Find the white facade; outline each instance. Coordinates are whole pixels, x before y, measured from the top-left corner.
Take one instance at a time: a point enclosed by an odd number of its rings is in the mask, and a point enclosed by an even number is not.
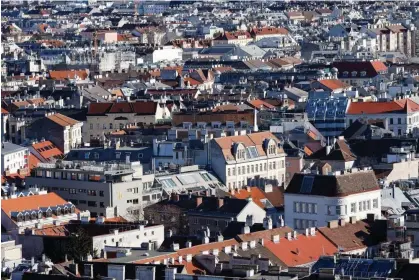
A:
[[[283,185],[285,181],[285,154],[282,150],[278,149],[276,140],[270,139],[266,151],[267,155],[261,155],[250,159],[246,151],[250,147],[246,147],[241,143],[237,143],[236,154],[235,158],[230,160],[226,161],[224,157],[223,152],[216,143],[211,143],[210,154],[211,152],[211,162],[212,168],[217,174],[223,183],[230,189],[240,188],[244,186],[262,186],[268,183],[272,183],[274,185]]]
[[[299,230],[311,227],[322,227],[327,226],[328,221],[343,219],[348,222],[351,216],[356,216],[357,220],[366,219],[368,213],[373,213],[377,219],[381,217],[381,190],[376,190],[372,191],[359,193],[342,197],[331,197],[302,194],[294,194],[284,193],[285,217],[285,225]]]
[[[163,46],[165,47],[160,47],[157,49],[153,51],[153,53],[147,55],[145,60],[151,63],[155,63],[163,61],[180,61],[182,60],[183,50],[180,48],[176,48],[168,46]]]
[[[63,132],[63,136],[64,144],[63,153],[66,154],[72,149],[78,147],[82,142],[82,133],[81,129],[83,125],[83,122],[79,122],[75,124],[70,126],[66,126]]]
[[[28,148],[23,147],[6,142],[2,144],[1,163],[1,172],[2,174],[6,171],[12,174],[18,173],[19,170],[23,170],[27,169],[28,165],[28,160],[29,152]]]
[[[346,122],[347,126],[348,126],[357,120],[385,120],[385,129],[391,130],[395,135],[402,135],[406,134],[411,133],[415,136],[419,136],[419,111],[409,113],[398,113],[364,114],[346,114]]]
[[[141,247],[141,243],[148,243],[150,242],[155,243],[155,248],[159,248],[164,240],[164,234],[165,234],[163,225],[145,226],[141,225],[136,229],[124,231],[121,231],[117,229],[113,230],[109,234],[96,236],[93,237],[93,248],[100,252],[105,249],[106,246],[129,247]]]

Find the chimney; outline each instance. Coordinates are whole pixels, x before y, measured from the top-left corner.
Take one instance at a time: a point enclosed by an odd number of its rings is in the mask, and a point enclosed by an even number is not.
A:
[[[265,217],[263,221],[263,224],[264,228],[268,230],[268,229],[272,229],[272,221],[270,217]]]
[[[246,225],[249,227],[253,226],[254,222],[253,217],[253,215],[247,215],[246,220]]]
[[[178,194],[174,192],[172,192],[171,195],[171,200],[176,202],[179,201],[179,194]]]
[[[338,226],[338,220],[330,220],[332,221],[328,221],[328,227],[331,229],[337,228]]]
[[[374,222],[375,220],[375,214],[373,213],[368,213],[367,216],[367,221],[370,222]]]
[[[343,219],[339,219],[339,226],[345,226],[345,220]]]
[[[275,243],[279,243],[280,241],[280,236],[278,235],[272,235],[272,242]]]
[[[196,197],[196,207],[199,207],[202,203],[202,197]]]
[[[222,198],[218,198],[217,204],[218,202],[217,207],[217,209],[219,209],[223,206],[224,202],[224,199]]]
[[[355,216],[351,216],[349,219],[350,224],[355,224],[357,221],[357,217]]]
[[[178,243],[172,243],[171,248],[172,251],[178,251],[180,246],[179,245]]]
[[[242,229],[242,234],[246,234],[250,233],[250,227],[247,225],[245,225]]]
[[[331,151],[331,147],[332,146],[328,145],[326,147],[326,155],[329,155]]]
[[[173,234],[172,230],[169,229],[166,233],[166,237],[169,238],[173,235]]]
[[[221,242],[224,241],[224,237],[223,236],[221,233],[218,233],[217,236],[217,242]]]
[[[186,249],[187,248],[191,248],[192,246],[192,242],[191,241],[187,241],[185,244]]]

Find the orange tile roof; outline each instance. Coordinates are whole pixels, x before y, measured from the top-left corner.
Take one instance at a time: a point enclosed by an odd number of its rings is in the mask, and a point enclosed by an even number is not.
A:
[[[180,256],[184,257],[185,256],[189,254],[193,256],[200,254],[205,251],[209,251],[215,249],[221,250],[227,246],[238,245],[239,243],[234,239],[228,239],[230,240],[226,240],[219,242],[214,242],[206,244],[202,244],[194,246],[189,248],[185,248],[181,249],[176,252],[171,252],[164,255],[161,255],[153,257],[143,259],[136,261],[133,262],[136,263],[143,264],[150,263],[156,261],[163,261],[164,259],[173,258],[177,258]]]
[[[28,210],[38,209],[42,207],[52,207],[52,206],[68,204],[69,203],[55,193],[51,192],[46,194],[40,195],[35,195],[15,198],[15,199],[2,200],[1,208],[4,213],[10,217],[11,212],[18,212]],[[76,209],[76,213],[80,211]]]
[[[283,236],[280,236],[280,243],[275,243],[270,240],[272,239],[264,239],[264,246],[272,252],[272,253],[289,267],[311,263],[317,261],[321,256],[328,255],[334,255],[338,251],[336,246],[322,235],[318,233],[314,236],[298,235],[296,240],[289,240]]]
[[[111,90],[111,94],[116,96],[119,97],[123,97],[124,95],[121,89],[113,89],[115,90]]]
[[[373,67],[377,72],[382,71],[386,71],[387,69],[387,67],[383,62],[379,61],[372,61],[371,63]]]
[[[64,156],[63,152],[58,149],[51,141],[44,141],[32,145],[33,148],[43,157],[44,161],[47,161],[53,158],[61,158]]]
[[[69,234],[68,230],[66,228],[65,224],[62,224],[58,226],[54,225],[49,226],[45,226],[41,229],[35,229],[35,235],[50,236],[68,236]]]
[[[87,79],[88,75],[87,71],[85,70],[62,70],[58,71],[49,71],[49,75],[51,79],[57,80],[74,79],[76,75],[77,76],[83,80]]]
[[[6,109],[2,108],[1,109],[1,113],[4,114],[8,114],[9,113]]]
[[[248,102],[248,104],[257,109],[259,109],[263,107],[265,107],[269,109],[273,109],[276,107],[264,101],[259,99],[256,99]]]
[[[50,120],[64,127],[66,126],[70,126],[74,125],[78,123],[78,121],[68,117],[59,113],[58,113],[51,115],[47,117]]]
[[[244,242],[255,241],[261,239],[270,239],[272,235],[280,235],[280,237],[283,237],[288,233],[293,231],[294,230],[287,226],[283,227],[275,228],[268,230],[266,230],[258,231],[246,234],[241,234],[236,236],[236,239],[240,242]]]
[[[280,140],[270,132],[266,131],[265,132],[261,132],[244,135],[224,137],[220,138],[216,138],[215,141],[221,149],[226,160],[233,160],[234,158],[232,151],[232,145],[235,143],[240,143],[247,147],[255,146],[260,156],[267,156],[262,146],[264,139],[275,139],[279,144]],[[284,151],[278,148],[278,153],[282,153]]]
[[[401,99],[396,101],[384,102],[352,102],[349,106],[347,114],[374,114],[395,113],[408,113],[415,112],[419,110],[419,105],[410,99]]]
[[[319,80],[319,83],[332,90],[340,89],[344,89],[350,87],[349,85],[337,79],[322,79],[324,80]]]
[[[265,193],[260,189],[257,187],[248,187],[248,189],[241,189],[233,193],[232,196],[239,199],[243,199],[252,198],[253,202],[254,202],[259,206],[262,208],[265,208],[264,202],[260,201],[266,199]]]
[[[285,35],[289,33],[287,29],[283,28],[271,27],[265,27],[261,28],[252,28],[251,33],[252,33],[256,35],[273,35],[278,34]]]
[[[37,167],[37,166],[40,161],[40,160],[31,153],[30,152],[29,159],[29,163],[28,168],[29,166],[29,170],[31,170],[36,167]]]

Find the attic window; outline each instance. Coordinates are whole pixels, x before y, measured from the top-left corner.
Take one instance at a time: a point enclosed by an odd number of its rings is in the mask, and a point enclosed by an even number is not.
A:
[[[348,71],[344,71],[343,74],[344,77],[348,77],[349,73]]]
[[[358,72],[354,71],[351,73],[352,77],[354,77],[358,74],[356,73]]]
[[[361,74],[362,77],[365,77],[366,75],[366,71],[362,71]]]

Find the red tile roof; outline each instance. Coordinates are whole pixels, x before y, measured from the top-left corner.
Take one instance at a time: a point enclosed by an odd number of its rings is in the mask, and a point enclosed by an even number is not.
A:
[[[52,159],[61,158],[64,156],[63,152],[58,149],[51,141],[44,141],[32,145],[32,148],[36,150],[42,157],[40,160],[43,160],[43,163]]]
[[[400,100],[385,102],[352,102],[349,106],[347,114],[351,115],[364,114],[374,114],[397,113],[410,113],[414,112],[419,111],[419,105],[410,99],[400,99]]]
[[[317,233],[315,236],[297,235],[297,239],[289,240],[283,236],[280,236],[280,243],[275,243],[270,240],[272,239],[264,239],[264,246],[272,252],[272,253],[289,267],[312,263],[318,260],[320,256],[329,255],[334,255],[338,251],[336,246],[321,234]]]
[[[319,80],[319,83],[328,88],[332,90],[340,89],[344,89],[349,87],[351,86],[337,79],[322,79],[324,80]]]
[[[51,192],[46,194],[39,195],[35,195],[20,197],[14,199],[2,200],[1,207],[2,211],[10,217],[11,212],[18,212],[27,210],[31,210],[38,209],[44,207],[54,207],[54,206],[67,204],[69,203],[55,193]],[[76,212],[80,212],[77,209]]]
[[[158,103],[150,101],[138,101],[134,102],[126,102],[104,103],[91,103],[89,106],[87,115],[105,115],[109,113],[134,113],[138,115],[154,115],[157,109]]]
[[[264,101],[259,99],[255,99],[255,100],[248,101],[247,104],[254,108],[259,109],[263,108],[264,107],[268,109],[275,109],[275,106],[272,105]]]
[[[251,34],[255,36],[262,35],[276,35],[274,34],[282,35],[286,35],[289,33],[287,29],[283,28],[275,27],[264,27],[260,28],[252,28],[251,33]]]
[[[262,208],[265,208],[265,204],[261,201],[267,198],[265,194],[262,190],[257,187],[249,187],[245,189],[240,189],[232,194],[232,196],[239,199],[243,199],[252,198],[253,202],[254,202],[259,206]]]
[[[71,126],[76,124],[79,123],[78,121],[66,116],[59,113],[56,113],[54,114],[46,117],[50,120],[61,126],[65,127],[66,126]]]
[[[2,108],[1,109],[1,113],[4,114],[8,114],[9,113],[6,109]]]
[[[31,153],[30,152],[29,159],[29,163],[28,168],[29,166],[29,170],[31,170],[36,167],[37,167],[37,166],[40,161],[40,160]]]
[[[87,71],[85,70],[61,70],[59,71],[49,71],[49,75],[51,79],[57,80],[74,79],[77,75],[80,79],[84,80],[87,79],[88,75]]]

